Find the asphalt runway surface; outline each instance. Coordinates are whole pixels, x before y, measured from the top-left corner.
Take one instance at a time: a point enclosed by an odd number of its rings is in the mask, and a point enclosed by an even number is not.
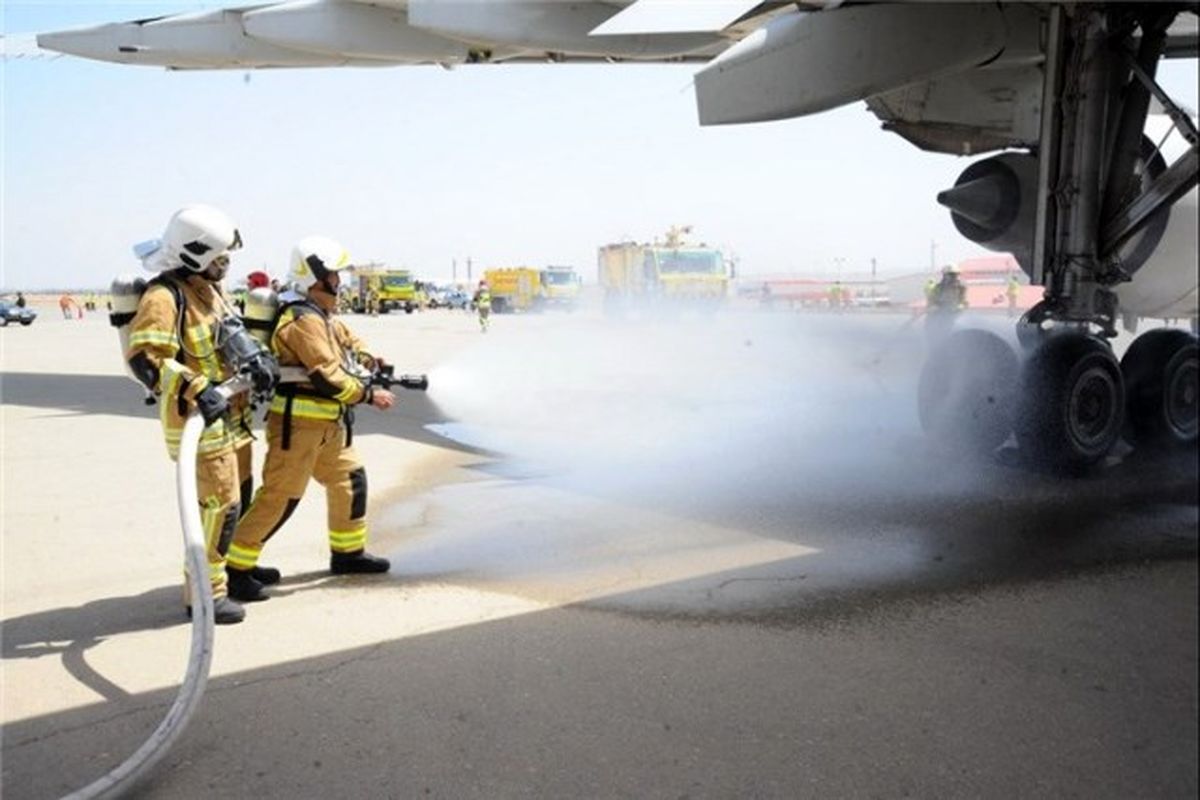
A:
[[[363,415],[357,432],[374,477],[400,438],[406,448],[391,490],[372,483],[373,538],[394,563],[384,581],[323,579],[312,558],[319,525],[280,544],[285,580],[271,601],[250,607],[245,624],[217,631],[217,656],[247,660],[217,668],[192,725],[140,793],[147,797],[1191,797],[1197,794],[1197,453],[1121,453],[1093,475],[1065,480],[1031,470],[1011,449],[984,463],[958,462],[931,448],[917,430],[911,392],[922,353],[920,330],[903,317],[772,314],[611,324],[595,318],[502,318],[484,338],[459,317],[357,321],[369,339],[422,348],[433,386],[427,398],[409,398],[397,419]],[[6,592],[4,666],[31,669],[5,680],[6,696],[42,681],[86,685],[103,698],[4,717],[4,797],[51,798],[86,784],[136,748],[162,717],[182,669],[182,623],[167,612],[170,578],[147,574],[144,592],[96,590],[94,599],[48,600],[14,614]],[[50,378],[7,374],[5,402],[36,410]],[[418,450],[441,454],[417,476],[400,472]],[[6,581],[22,556],[5,524]],[[148,669],[163,673],[159,683],[130,689]]]

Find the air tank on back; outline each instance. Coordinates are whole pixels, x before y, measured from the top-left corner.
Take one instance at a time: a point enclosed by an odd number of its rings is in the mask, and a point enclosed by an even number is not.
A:
[[[252,290],[247,294],[243,322],[250,333],[268,352],[270,348],[270,340],[279,303],[277,292],[268,287],[260,287]]]
[[[132,274],[122,274],[113,279],[110,289],[112,308],[109,316],[110,324],[117,329],[121,351],[121,361],[128,377],[141,385],[130,369],[125,357],[129,344],[131,322],[135,317],[140,299],[146,288],[148,282],[145,278]]]

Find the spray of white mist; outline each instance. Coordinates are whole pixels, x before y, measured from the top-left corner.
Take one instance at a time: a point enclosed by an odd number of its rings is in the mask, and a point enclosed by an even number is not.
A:
[[[902,315],[744,314],[614,321],[559,316],[499,318],[481,342],[431,375],[431,398],[457,422],[442,429],[445,434],[504,454],[511,470],[595,490],[692,502],[767,500],[774,496],[849,490],[858,493],[946,489],[920,463],[929,460],[915,411],[915,384],[925,350],[919,322]]]

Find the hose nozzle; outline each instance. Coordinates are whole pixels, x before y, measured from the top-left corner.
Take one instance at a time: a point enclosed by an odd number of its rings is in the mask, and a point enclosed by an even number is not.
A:
[[[370,381],[372,385],[378,386],[390,390],[394,385],[398,385],[406,389],[420,391],[425,391],[428,387],[428,377],[423,374],[416,374],[402,375],[397,378],[394,374],[394,365],[387,364],[380,367],[373,373]]]
[[[426,391],[429,384],[428,377],[423,374],[415,375],[401,375],[396,382],[405,389],[420,391]]]

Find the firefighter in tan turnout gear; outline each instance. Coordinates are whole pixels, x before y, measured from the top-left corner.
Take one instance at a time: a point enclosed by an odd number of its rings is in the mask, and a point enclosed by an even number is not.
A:
[[[237,527],[228,557],[229,595],[241,601],[267,600],[262,582],[253,575],[264,543],[284,524],[302,498],[311,477],[326,488],[330,570],[334,574],[387,572],[389,561],[367,554],[367,485],[365,469],[352,446],[353,406],[366,403],[382,410],[392,407],[395,397],[389,390],[371,386],[363,367],[377,366],[361,342],[335,314],[341,271],[349,266],[349,256],[338,243],[316,235],[301,240],[292,251],[289,278],[294,291],[283,294],[270,345],[282,368],[301,366],[308,378],[304,382],[280,384],[268,413],[266,433],[268,447],[261,486]]]
[[[144,266],[159,273],[142,294],[130,325],[126,359],[134,375],[159,398],[160,418],[170,458],[177,460],[183,426],[192,409],[198,409],[206,424],[199,442],[196,469],[198,494],[217,624],[239,623],[245,615],[241,606],[228,597],[225,558],[240,510],[238,447],[248,459],[249,451],[240,423],[245,405],[237,402],[236,414],[230,414],[230,402],[216,387],[234,373],[222,349],[227,324],[241,325],[232,306],[225,299],[219,285],[229,267],[229,252],[241,246],[240,236],[232,221],[222,211],[206,206],[188,206],[171,217],[162,239],[150,243],[142,255]],[[275,379],[265,371],[255,375],[256,386],[266,392]],[[264,570],[264,577],[269,578],[278,571]]]

